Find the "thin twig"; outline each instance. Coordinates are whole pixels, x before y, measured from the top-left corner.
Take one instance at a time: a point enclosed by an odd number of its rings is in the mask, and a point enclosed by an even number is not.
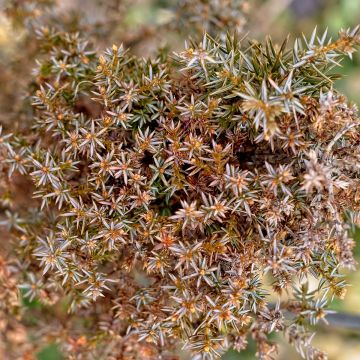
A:
[[[345,313],[335,313],[333,314],[328,314],[326,317],[327,321],[328,321],[330,326],[352,330],[360,331],[360,315],[357,315]]]

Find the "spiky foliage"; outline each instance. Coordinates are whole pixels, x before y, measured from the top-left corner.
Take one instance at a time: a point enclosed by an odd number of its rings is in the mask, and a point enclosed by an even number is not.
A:
[[[248,334],[256,340],[258,358],[271,359],[277,347],[268,338],[272,332],[282,332],[307,359],[321,359],[325,356],[311,345],[307,325],[326,319],[328,301],[345,295],[345,282],[340,272],[341,267],[354,267],[350,222],[358,222],[360,140],[358,110],[333,88],[334,69],[345,55],[351,55],[359,41],[358,29],[341,32],[338,40],[332,41],[314,32],[309,40],[297,40],[292,48],[274,45],[269,38],[264,44],[228,36],[220,41],[206,34],[201,43],[190,43],[184,51],[174,54],[161,53],[150,59],[137,58],[116,45],[99,55],[79,35],[44,29],[37,33],[48,52],[38,63],[34,76],[38,88],[32,98],[34,113],[29,131],[4,135],[0,138],[3,203],[8,219],[3,221],[11,234],[13,258],[18,260],[3,266],[10,280],[1,287],[12,289],[15,280],[25,297],[52,306],[64,302],[72,314],[61,320],[47,315],[37,321],[37,342],[56,339],[70,358],[96,359],[124,357],[134,359],[169,357],[178,344],[184,344],[196,358],[213,359],[232,347],[238,350],[245,348]],[[34,198],[31,210],[18,206],[14,197],[24,187]]]

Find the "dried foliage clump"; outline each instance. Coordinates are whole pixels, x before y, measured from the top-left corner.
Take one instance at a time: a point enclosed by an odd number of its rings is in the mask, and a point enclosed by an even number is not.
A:
[[[250,7],[249,2],[244,0],[215,0],[203,1],[181,0],[178,5],[176,13],[178,27],[182,25],[194,33],[203,33],[205,31],[212,35],[217,35],[226,33],[226,31],[239,32],[243,31],[246,23],[246,19],[244,15],[249,11]]]
[[[334,70],[344,56],[351,55],[359,41],[358,28],[341,32],[335,41],[313,33],[310,39],[296,40],[293,47],[274,45],[270,39],[260,43],[231,36],[214,38],[206,34],[200,43],[189,42],[184,50],[174,54],[163,51],[150,59],[139,58],[116,44],[99,55],[79,34],[41,28],[36,32],[43,51],[34,73],[33,113],[28,130],[4,134],[0,136],[2,205],[7,217],[4,221],[12,240],[7,259],[0,262],[1,294],[9,294],[1,304],[1,326],[32,330],[31,344],[21,347],[1,338],[11,359],[30,351],[35,344],[56,341],[69,359],[175,359],[178,344],[182,344],[198,359],[214,359],[230,348],[245,349],[249,335],[255,340],[259,359],[272,359],[277,348],[268,335],[281,331],[306,359],[324,359],[325,355],[310,345],[312,336],[307,325],[326,319],[328,303],[335,297],[344,297],[346,284],[339,269],[354,266],[352,228],[359,218],[360,122],[356,108],[333,88]],[[23,297],[38,305],[39,318],[31,323],[22,317],[17,284]],[[29,199],[27,207],[15,200],[21,189]]]

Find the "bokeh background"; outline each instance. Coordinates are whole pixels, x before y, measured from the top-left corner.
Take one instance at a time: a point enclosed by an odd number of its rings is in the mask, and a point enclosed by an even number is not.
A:
[[[175,6],[176,0],[139,0],[127,1],[122,5],[120,0],[58,0],[57,9],[68,23],[80,21],[85,29],[90,24],[96,28],[96,43],[99,49],[122,42],[131,47],[133,52],[146,56],[151,54],[159,44],[170,44],[174,51],[183,46],[184,35],[179,32],[153,31],[156,26],[175,21],[171,9]],[[247,23],[243,26],[251,38],[262,39],[269,33],[276,42],[280,42],[290,33],[290,41],[303,34],[310,35],[316,25],[321,34],[328,27],[328,33],[335,36],[341,28],[353,27],[360,22],[360,0],[254,0],[247,3],[243,9]],[[21,127],[21,121],[25,121],[27,114],[17,109],[26,96],[26,84],[31,75],[31,69],[35,64],[35,54],[32,58],[20,50],[29,35],[25,26],[11,22],[5,12],[0,12],[0,79],[1,83],[0,102],[2,109],[0,116],[0,124],[6,125],[11,119],[11,114],[17,113],[16,120]],[[330,360],[360,360],[360,332],[350,331],[336,326],[317,326],[313,344],[327,351]],[[360,56],[357,52],[351,60],[344,61],[340,72],[345,76],[335,84],[354,103],[360,104]],[[348,274],[348,280],[352,285],[343,301],[332,302],[332,308],[340,312],[360,315],[360,269]],[[279,337],[281,344],[277,358],[281,360],[296,360],[302,358]],[[63,358],[56,346],[50,345],[37,354],[38,360],[59,360]],[[255,348],[250,340],[248,349],[243,353],[230,352],[223,357],[228,360],[240,359],[245,360],[255,359]],[[24,301],[24,305],[28,308],[29,317],[35,316],[40,305],[35,302]],[[41,12],[35,7],[33,17],[42,16]],[[105,23],[112,28],[111,32],[102,29]],[[5,10],[5,1],[0,0],[0,10]],[[360,261],[359,245],[356,250],[356,258]],[[360,242],[360,230],[356,235],[358,246]],[[14,94],[14,89],[19,89],[21,96]],[[12,74],[15,69],[18,75],[15,79]],[[38,3],[47,3],[43,0]]]

